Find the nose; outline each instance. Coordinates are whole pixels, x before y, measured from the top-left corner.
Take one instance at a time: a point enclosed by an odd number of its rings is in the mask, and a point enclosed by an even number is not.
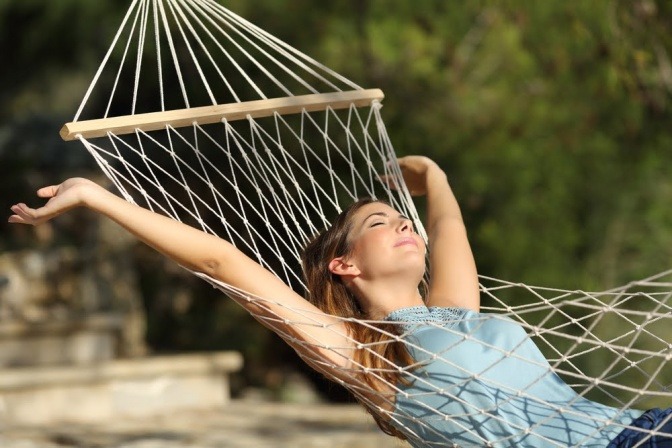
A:
[[[412,233],[413,229],[412,224],[410,220],[406,218],[401,218],[397,230],[401,233]]]

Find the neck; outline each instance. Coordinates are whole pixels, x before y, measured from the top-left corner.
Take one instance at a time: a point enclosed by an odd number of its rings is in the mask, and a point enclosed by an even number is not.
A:
[[[382,320],[393,311],[402,308],[413,306],[423,305],[424,302],[418,288],[418,282],[409,282],[407,278],[395,278],[370,283],[364,282],[355,282],[354,289],[355,293],[360,299],[361,305],[369,320]]]

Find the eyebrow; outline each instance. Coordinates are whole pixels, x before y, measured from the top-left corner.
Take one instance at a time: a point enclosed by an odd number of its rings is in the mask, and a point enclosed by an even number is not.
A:
[[[385,212],[374,212],[367,216],[362,222],[361,226],[364,226],[366,223],[371,217],[378,216],[382,217],[389,218],[389,214]],[[410,218],[402,214],[399,214],[398,217],[404,219],[409,220],[410,222]]]

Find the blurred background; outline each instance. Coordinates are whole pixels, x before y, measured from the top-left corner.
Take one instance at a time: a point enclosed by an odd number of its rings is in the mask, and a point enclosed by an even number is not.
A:
[[[381,88],[385,93],[383,115],[397,154],[428,154],[445,169],[463,209],[480,273],[513,281],[567,289],[604,290],[672,267],[672,2],[660,0],[529,1],[357,0],[318,2],[307,0],[223,0],[225,6],[366,88]],[[305,369],[292,350],[217,291],[90,214],[76,212],[37,229],[0,223],[0,325],[6,334],[49,327],[55,333],[71,334],[73,325],[113,329],[113,340],[97,339],[95,351],[39,350],[6,349],[0,360],[6,368],[93,362],[100,359],[232,350],[241,353],[245,364],[230,380],[234,398],[255,391],[270,400],[281,400],[297,388],[309,389],[321,401],[348,402],[346,393]],[[0,75],[0,205],[8,217],[10,205],[21,200],[36,205],[35,189],[76,174],[101,180],[97,166],[79,143],[62,141],[57,134],[62,124],[71,120],[127,8],[127,0],[82,1],[1,0],[0,5],[0,48],[4,62]],[[16,324],[24,330],[6,330]]]

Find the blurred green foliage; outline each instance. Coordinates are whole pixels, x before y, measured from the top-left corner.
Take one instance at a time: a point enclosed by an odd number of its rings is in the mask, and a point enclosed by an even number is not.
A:
[[[571,289],[604,289],[669,268],[672,264],[672,65],[671,2],[660,0],[528,1],[360,0],[317,2],[306,0],[230,0],[226,6],[361,85],[381,88],[386,92],[383,114],[398,155],[420,153],[431,156],[444,167],[462,205],[481,273],[494,277]],[[0,1],[0,47],[5,63],[0,75],[0,203],[5,211],[16,200],[30,200],[36,187],[70,175],[91,173],[96,169],[81,145],[61,142],[56,132],[73,114],[127,7],[127,1],[57,0]],[[200,281],[146,267],[161,262],[139,247],[136,256],[149,316],[149,342],[155,350],[171,351],[195,349],[234,348],[243,349],[251,366],[281,365],[294,356],[237,308]],[[6,250],[40,245],[30,229],[2,226],[0,248]],[[188,286],[188,298],[175,305],[175,282]],[[72,244],[77,232],[64,232],[49,244]]]

